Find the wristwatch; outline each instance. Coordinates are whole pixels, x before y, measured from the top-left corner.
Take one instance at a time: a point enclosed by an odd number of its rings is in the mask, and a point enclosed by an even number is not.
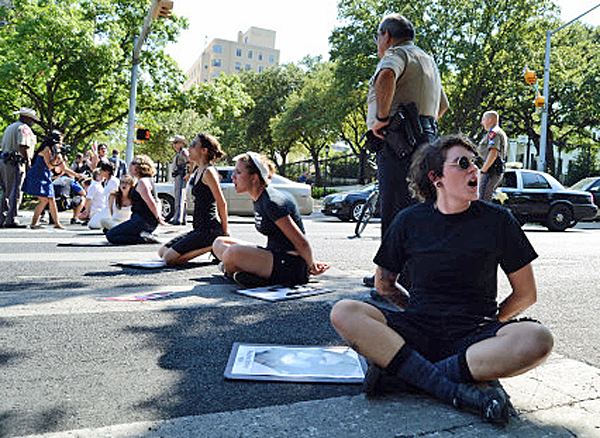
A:
[[[376,119],[381,122],[385,122],[389,121],[390,117],[389,115],[388,115],[384,117],[380,117],[377,115],[376,114]]]

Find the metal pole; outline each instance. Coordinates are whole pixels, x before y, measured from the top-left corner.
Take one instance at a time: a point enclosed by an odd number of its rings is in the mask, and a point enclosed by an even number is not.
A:
[[[549,97],[549,85],[550,63],[551,41],[551,36],[555,33],[561,30],[567,26],[578,20],[585,15],[600,7],[600,3],[554,30],[547,30],[546,35],[546,49],[545,54],[544,77],[543,95],[545,99],[544,109],[542,109],[541,120],[540,146],[539,157],[540,170],[545,172],[546,168],[546,157],[548,125],[548,112],[550,100]]]
[[[547,30],[546,35],[546,49],[545,53],[544,76],[543,94],[545,98],[544,106],[542,110],[541,119],[540,147],[539,156],[539,170],[545,173],[546,167],[546,149],[547,141],[548,119],[549,97],[549,86],[550,64],[551,38],[553,33],[551,30]]]
[[[136,109],[137,84],[137,80],[139,64],[139,59],[134,59],[132,65],[131,75],[130,96],[129,103],[128,124],[127,137],[126,160],[127,165],[129,166],[133,158],[134,150],[134,145],[133,141],[134,137],[135,117]],[[138,41],[138,37],[135,37],[134,43],[134,47],[137,46]]]

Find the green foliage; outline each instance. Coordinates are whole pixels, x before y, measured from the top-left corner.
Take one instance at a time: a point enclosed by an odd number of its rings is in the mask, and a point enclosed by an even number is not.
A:
[[[3,10],[9,24],[0,28],[0,111],[9,123],[7,115],[20,106],[34,107],[42,120],[34,129],[43,133],[55,128],[66,133],[66,142],[76,145],[90,141],[104,131],[122,122],[128,111],[128,103],[133,36],[140,32],[150,1],[118,0],[58,0],[52,1],[14,0],[14,10]],[[176,40],[181,28],[187,26],[184,19],[173,16],[167,20],[154,20],[147,41],[148,50],[142,51],[140,80],[138,90],[138,109],[167,110],[175,107],[180,96],[179,87],[183,78],[182,73],[164,51],[165,44]]]
[[[600,176],[600,168],[597,156],[598,156],[598,151],[590,147],[585,147],[580,149],[580,152],[575,160],[569,163],[570,164],[565,182],[565,186],[569,187],[583,178],[594,176]]]

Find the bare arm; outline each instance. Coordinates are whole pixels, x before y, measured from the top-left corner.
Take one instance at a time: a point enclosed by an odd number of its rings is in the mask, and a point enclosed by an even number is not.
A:
[[[486,159],[484,163],[481,168],[482,173],[483,172],[487,172],[492,165],[496,159],[498,155],[498,149],[494,148],[492,148],[488,150],[488,154]]]
[[[384,68],[379,72],[375,81],[375,90],[377,106],[377,116],[382,118],[390,115],[392,100],[395,92],[396,80],[395,74],[393,70],[388,68]],[[380,138],[384,138],[382,134],[378,132],[389,124],[389,120],[385,122],[377,121],[372,129],[373,133]]]
[[[512,293],[500,304],[498,317],[500,321],[505,321],[517,315],[528,308],[536,302],[537,298],[537,293],[533,271],[531,264],[529,264],[507,276],[512,288]]]
[[[148,178],[141,178],[138,182],[136,189],[140,194],[148,206],[150,210],[157,219],[160,224],[165,224],[164,219],[163,219],[159,210],[158,205],[154,198],[152,194],[151,184]]]
[[[219,183],[219,177],[215,167],[210,167],[207,172],[205,172],[201,182],[207,185],[210,189],[216,202],[218,214],[222,225],[223,233],[227,236],[229,236],[228,225],[228,214],[227,205]]]
[[[405,309],[408,303],[409,294],[407,290],[405,289],[396,281],[398,274],[378,266],[375,275],[375,286],[379,294],[395,305],[402,309]]]
[[[288,215],[277,220],[275,223],[282,231],[287,238],[292,242],[298,255],[303,258],[309,267],[311,275],[317,275],[326,271],[330,267],[325,263],[319,263],[314,261],[310,245],[306,237],[289,215]]]

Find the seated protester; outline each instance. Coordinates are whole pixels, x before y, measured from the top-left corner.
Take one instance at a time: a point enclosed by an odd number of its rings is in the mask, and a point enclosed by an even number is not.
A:
[[[196,164],[195,176],[190,182],[194,199],[193,230],[172,240],[159,249],[158,255],[169,265],[181,264],[210,251],[211,251],[214,239],[220,236],[229,236],[227,206],[220,185],[219,174],[212,163],[225,155],[217,139],[209,134],[201,133],[194,138],[189,149],[189,159]]]
[[[63,174],[53,181],[58,211],[65,211],[71,209],[73,210],[73,215],[70,221],[71,224],[81,224],[81,222],[78,218],[82,211],[85,205],[86,192],[82,185],[78,183],[75,179]]]
[[[303,224],[296,204],[283,193],[269,186],[270,179],[274,171],[274,165],[265,156],[252,152],[237,156],[233,177],[236,193],[248,193],[254,201],[255,223],[257,230],[268,237],[266,249],[250,243],[229,237],[218,237],[213,244],[213,253],[222,261],[225,271],[242,287],[257,287],[266,285],[279,284],[288,286],[308,283],[310,275],[319,275],[329,268],[328,264],[316,262],[313,258],[311,247],[305,235]]]
[[[519,224],[509,211],[499,206],[478,200],[478,169],[474,162],[476,150],[471,141],[462,135],[445,137],[420,147],[414,155],[409,174],[410,189],[424,202],[404,209],[393,220],[374,259],[378,266],[375,279],[378,292],[406,310],[399,312],[352,300],[343,300],[335,304],[331,313],[332,325],[348,343],[371,362],[363,386],[368,395],[379,395],[390,388],[392,382],[408,384],[421,389],[454,406],[480,415],[485,421],[501,424],[508,423],[510,401],[497,379],[519,375],[541,364],[552,351],[553,339],[547,327],[531,319],[512,319],[536,302],[536,287],[531,263],[537,255]],[[506,273],[512,290],[509,296],[497,305],[497,279],[498,265]],[[407,266],[412,280],[410,293],[396,283],[397,275]]]
[[[86,189],[86,205],[85,210],[77,217],[86,224],[106,207],[106,202],[105,191],[102,184],[103,180],[103,177],[99,169],[95,169],[92,173],[92,178],[89,182],[89,186]],[[88,180],[84,181],[84,185],[88,183]]]
[[[88,226],[91,229],[100,229],[102,219],[109,218],[111,217],[109,198],[111,194],[119,189],[119,179],[114,176],[115,169],[114,164],[106,159],[99,160],[97,170],[99,170],[103,180],[104,194],[105,197],[104,208],[90,219]]]
[[[111,193],[109,196],[108,202],[110,210],[110,216],[101,219],[101,226],[103,230],[109,230],[115,226],[130,219],[131,215],[132,205],[131,191],[134,184],[133,178],[130,175],[124,174],[120,181],[119,188]]]
[[[132,205],[132,214],[130,219],[118,225],[107,231],[106,236],[107,240],[112,243],[117,244],[159,243],[159,241],[151,234],[159,224],[164,225],[166,224],[161,215],[161,211],[158,200],[155,196],[154,191],[153,177],[156,172],[153,161],[145,155],[138,155],[132,160],[129,174],[138,180],[131,193]]]

